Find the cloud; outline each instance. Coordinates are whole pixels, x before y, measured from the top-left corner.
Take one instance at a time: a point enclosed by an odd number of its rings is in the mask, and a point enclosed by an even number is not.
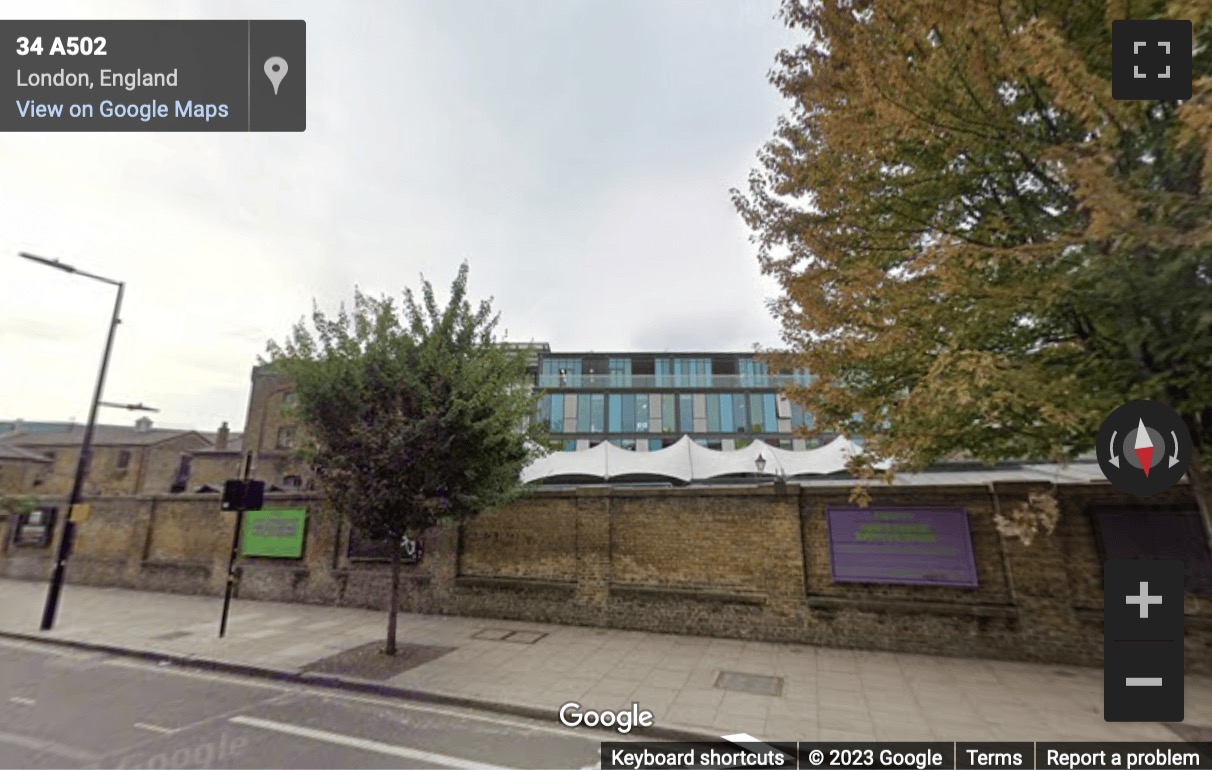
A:
[[[511,338],[548,340],[556,349],[739,348],[778,340],[763,301],[777,288],[761,275],[727,189],[742,183],[783,105],[764,75],[790,34],[770,20],[778,0],[708,5],[680,0],[505,0],[324,3],[310,0],[287,6],[269,2],[112,2],[104,7],[111,18],[304,18],[308,23],[308,131],[294,134],[3,134],[0,139],[0,202],[8,226],[0,234],[0,326],[7,377],[0,379],[0,416],[55,420],[85,412],[113,300],[113,288],[11,258],[19,249],[59,258],[128,284],[106,395],[160,406],[157,422],[212,428],[222,420],[242,424],[250,369],[270,338],[281,339],[316,300],[327,311],[352,298],[354,287],[397,296],[422,274],[444,289],[464,259],[470,261],[472,298],[493,297]],[[96,17],[96,4],[43,2],[25,12],[44,18]]]

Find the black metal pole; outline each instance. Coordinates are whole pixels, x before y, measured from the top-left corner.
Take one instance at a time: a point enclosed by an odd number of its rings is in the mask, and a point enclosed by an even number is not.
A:
[[[228,566],[224,600],[219,631],[219,638],[225,637],[230,604],[232,596],[235,578],[235,562],[237,558],[239,542],[246,506],[246,500],[251,472],[253,453],[247,452],[241,478],[242,484],[239,503],[237,507],[236,517]]]
[[[75,525],[71,520],[72,511],[81,501],[84,482],[87,476],[91,459],[93,435],[116,330],[120,320],[121,307],[125,283],[117,282],[117,293],[106,344],[83,438],[72,488],[70,493],[68,511],[58,549],[41,622],[41,630],[46,631],[52,628],[56,617],[59,600],[64,581],[67,562],[70,555],[75,533]]]

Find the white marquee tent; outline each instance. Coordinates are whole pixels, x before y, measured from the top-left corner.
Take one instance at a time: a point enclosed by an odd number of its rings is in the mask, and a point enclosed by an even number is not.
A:
[[[686,483],[736,475],[763,475],[787,478],[843,472],[849,457],[862,452],[858,445],[841,436],[821,448],[802,451],[792,451],[770,446],[759,440],[739,450],[713,450],[702,446],[684,435],[678,442],[669,447],[649,452],[625,450],[606,441],[586,451],[554,452],[537,460],[522,471],[522,481],[527,482],[566,479],[661,479]]]

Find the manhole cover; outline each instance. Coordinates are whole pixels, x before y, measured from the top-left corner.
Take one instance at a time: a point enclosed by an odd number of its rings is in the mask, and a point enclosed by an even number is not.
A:
[[[775,696],[780,696],[784,679],[777,677],[748,674],[736,672],[722,671],[715,682],[715,687],[727,690],[758,695]]]
[[[530,631],[515,631],[503,639],[503,641],[525,644],[533,644],[546,636],[546,633]]]
[[[150,637],[154,640],[161,640],[166,641],[178,639],[192,635],[192,632],[186,631],[173,631],[158,636]]]
[[[524,644],[533,644],[546,636],[544,632],[497,629],[481,629],[471,637],[478,640],[503,641]]]

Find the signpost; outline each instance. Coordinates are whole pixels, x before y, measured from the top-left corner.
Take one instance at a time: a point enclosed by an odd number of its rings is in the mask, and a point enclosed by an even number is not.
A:
[[[264,488],[264,483],[250,480],[252,457],[252,452],[246,454],[241,480],[235,481],[228,481],[225,486],[224,501],[223,508],[227,508],[229,503],[235,503],[236,517],[228,565],[226,586],[219,633],[220,639],[225,636],[230,605],[235,579],[235,564],[238,553],[241,530],[243,525],[244,515],[248,509],[259,510],[262,504]]]
[[[866,508],[831,507],[826,510],[833,580],[839,582],[977,587],[978,583],[967,513],[963,508],[873,507]]]

